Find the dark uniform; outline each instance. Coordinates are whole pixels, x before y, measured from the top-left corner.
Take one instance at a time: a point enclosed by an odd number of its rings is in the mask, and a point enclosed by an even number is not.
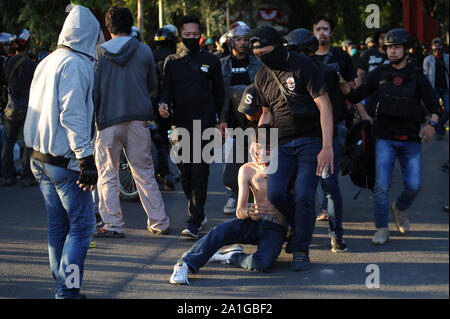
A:
[[[187,228],[196,238],[202,222],[205,218],[204,207],[206,201],[209,171],[209,164],[204,162],[192,163],[192,148],[193,142],[200,142],[192,140],[193,120],[201,120],[201,130],[217,125],[217,117],[223,104],[224,92],[220,61],[215,55],[206,51],[202,51],[192,54],[185,48],[181,53],[168,56],[165,62],[161,96],[161,103],[167,103],[172,116],[171,120],[172,126],[186,128],[191,134],[191,161],[187,163],[179,163],[183,189],[188,200],[188,208],[189,218],[187,222]],[[203,146],[209,141],[202,141]]]
[[[356,103],[377,91],[379,100],[375,112],[375,160],[376,179],[374,193],[374,206],[375,224],[377,232],[372,240],[373,244],[384,244],[388,238],[388,225],[389,209],[393,212],[400,232],[405,233],[409,228],[409,222],[406,217],[406,211],[411,205],[420,189],[422,181],[421,165],[421,145],[420,128],[425,118],[425,110],[420,102],[422,102],[431,114],[440,115],[442,111],[433,88],[421,69],[411,63],[407,63],[404,68],[395,68],[394,66],[402,63],[408,58],[404,56],[388,65],[382,65],[367,75],[362,85],[355,89],[351,90],[347,97],[351,102]],[[394,202],[389,205],[389,192],[392,181],[392,173],[396,157],[399,160],[403,175],[404,189]],[[408,48],[409,34],[403,29],[392,29],[385,36],[385,46],[403,44],[406,53]]]
[[[158,127],[158,138],[155,142],[158,157],[155,174],[157,178],[164,186],[165,190],[174,190],[174,184],[177,182],[174,176],[170,171],[168,161],[170,146],[167,136],[170,129],[170,119],[166,119],[160,116],[158,109],[160,98],[164,63],[166,58],[170,55],[176,52],[178,33],[177,29],[172,25],[165,25],[156,32],[154,39],[157,46],[153,52],[158,86],[158,93],[156,97],[152,98],[152,104],[154,108],[154,120]]]

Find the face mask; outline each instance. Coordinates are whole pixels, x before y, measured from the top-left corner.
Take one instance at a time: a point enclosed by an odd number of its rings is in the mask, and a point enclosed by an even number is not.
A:
[[[440,49],[434,49],[433,52],[433,54],[436,59],[440,59],[442,56],[442,52],[444,52]]]
[[[355,48],[351,50],[350,53],[351,56],[355,56],[357,53],[357,49]]]
[[[191,53],[198,53],[200,50],[199,38],[181,38],[184,45],[190,52]]]
[[[257,57],[260,61],[263,64],[269,68],[272,69],[280,70],[283,65],[285,64],[288,53],[282,46],[277,46],[274,50],[269,53]]]

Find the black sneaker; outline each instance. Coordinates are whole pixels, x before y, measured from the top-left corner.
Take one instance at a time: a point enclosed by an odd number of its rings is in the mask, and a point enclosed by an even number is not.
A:
[[[291,265],[291,270],[296,272],[299,271],[303,271],[308,269],[311,267],[309,257],[307,252],[293,252],[293,261]]]
[[[347,251],[347,248],[345,242],[342,238],[338,237],[335,237],[331,238],[331,248],[332,252],[343,252]]]
[[[120,233],[116,231],[113,231],[107,230],[103,228],[99,228],[97,232],[95,234],[94,232],[94,237],[99,238],[124,238],[125,236],[125,234],[124,233]]]
[[[14,178],[4,178],[2,182],[2,186],[7,187],[13,186],[16,183],[16,179]]]

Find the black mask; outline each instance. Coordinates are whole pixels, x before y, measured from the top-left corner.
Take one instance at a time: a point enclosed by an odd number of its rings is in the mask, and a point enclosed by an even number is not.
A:
[[[183,38],[183,37],[181,38],[184,45],[189,52],[194,54],[199,52],[200,50],[199,38]]]
[[[261,56],[257,56],[261,63],[271,69],[279,70],[285,65],[288,54],[287,50],[283,48],[283,47],[279,45],[279,46],[275,47],[275,49],[269,53],[265,54]]]

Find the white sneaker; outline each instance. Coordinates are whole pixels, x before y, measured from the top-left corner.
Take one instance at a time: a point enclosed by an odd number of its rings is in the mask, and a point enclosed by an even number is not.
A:
[[[382,245],[386,243],[388,241],[389,237],[389,232],[388,228],[377,228],[377,230],[372,239],[372,243],[376,245]]]
[[[182,262],[178,262],[174,267],[174,270],[170,278],[170,282],[171,284],[182,285],[189,284],[188,275],[188,267],[186,263]]]
[[[232,198],[228,198],[226,205],[225,205],[223,210],[224,212],[224,214],[234,214],[236,211],[236,199]]]
[[[208,262],[213,263],[229,264],[230,262],[231,256],[237,253],[242,253],[243,251],[243,247],[239,245],[235,246],[234,246],[220,250],[213,255],[209,260]]]

